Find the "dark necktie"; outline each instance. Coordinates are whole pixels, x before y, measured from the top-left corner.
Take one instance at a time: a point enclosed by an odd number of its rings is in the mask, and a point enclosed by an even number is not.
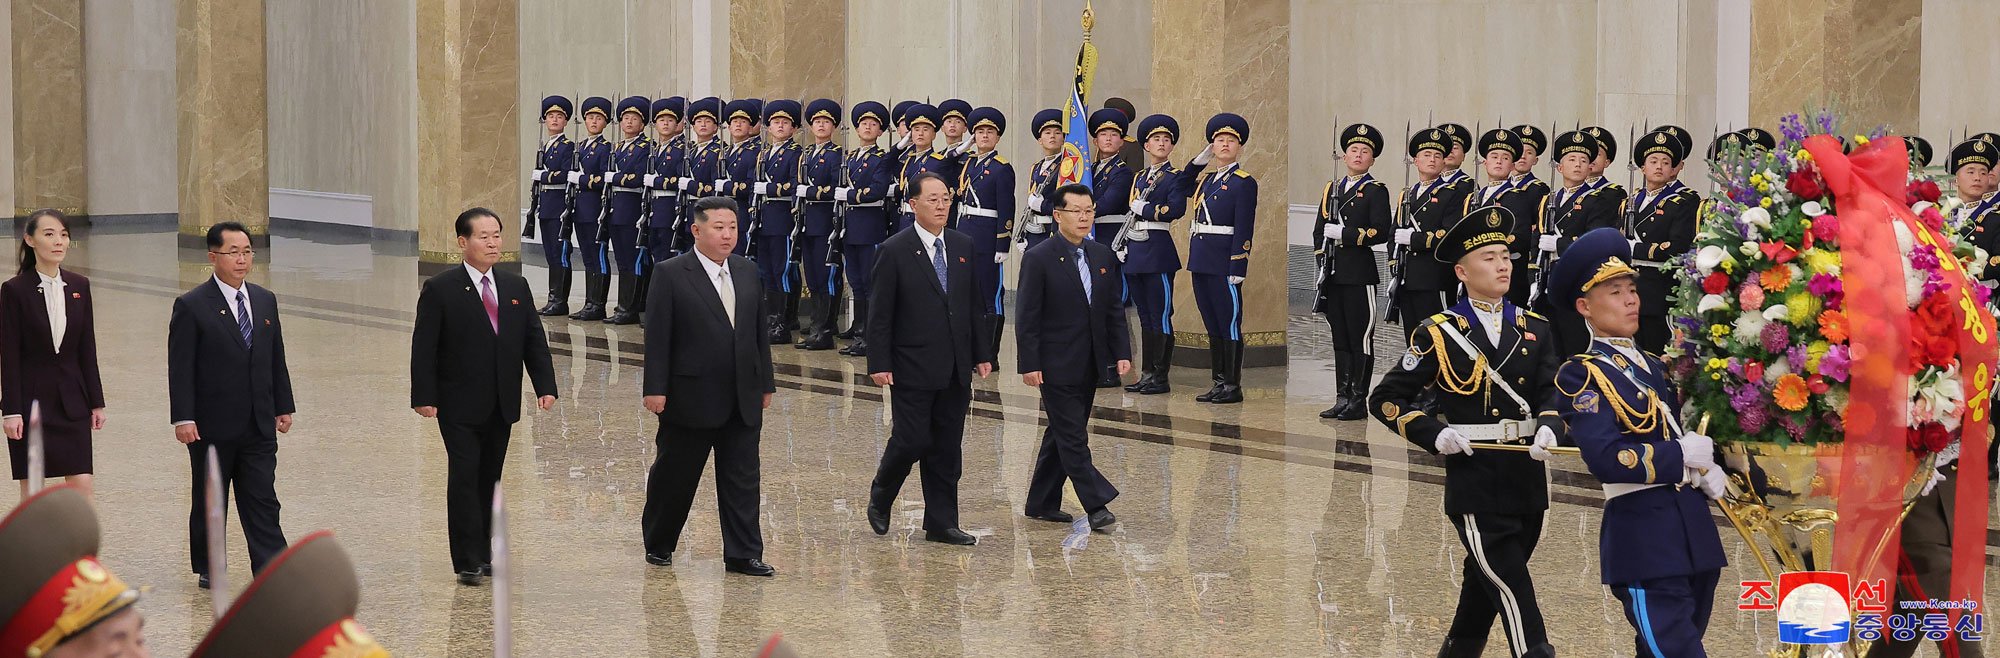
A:
[[[244,343],[247,349],[252,345],[252,328],[247,307],[247,299],[245,293],[239,290],[236,295],[237,309],[237,323]]]
[[[498,329],[498,310],[497,299],[491,285],[490,278],[481,278],[481,297],[484,308],[489,318],[489,322],[497,335]]]
[[[948,291],[946,271],[945,248],[941,237],[934,239],[932,255],[932,264],[941,289]]]

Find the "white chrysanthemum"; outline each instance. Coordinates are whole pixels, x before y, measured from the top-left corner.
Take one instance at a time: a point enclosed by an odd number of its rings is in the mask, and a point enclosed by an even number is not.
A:
[[[1761,334],[1768,321],[1757,310],[1744,310],[1734,322],[1732,334],[1741,344],[1758,344],[1761,340]]]
[[[1766,367],[1763,378],[1766,385],[1775,385],[1779,378],[1787,374],[1791,373],[1787,359],[1780,358],[1774,361]]]

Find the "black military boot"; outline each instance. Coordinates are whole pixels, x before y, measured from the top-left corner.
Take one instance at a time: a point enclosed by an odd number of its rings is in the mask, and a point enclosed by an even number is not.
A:
[[[1354,356],[1351,352],[1338,351],[1334,353],[1335,360],[1337,397],[1333,405],[1319,413],[1319,417],[1325,419],[1334,419],[1346,413],[1348,407],[1354,403],[1350,386],[1350,372],[1354,366]]]
[[[637,275],[618,275],[618,306],[615,314],[603,321],[609,324],[616,325],[628,325],[637,324],[640,319],[638,300],[641,299],[638,295],[641,277]]]
[[[608,295],[611,281],[611,275],[603,274],[587,273],[585,277],[586,289],[586,299],[584,305],[577,313],[570,316],[571,320],[586,321],[597,321],[606,318],[604,305]]]
[[[563,316],[569,314],[568,299],[570,292],[572,273],[569,268],[563,267],[549,266],[548,300],[545,306],[538,310],[538,314],[542,316]]]
[[[784,319],[786,304],[786,293],[765,291],[763,301],[766,311],[768,330],[768,343],[772,345],[791,344],[791,331],[785,326]]]
[[[835,338],[842,339],[852,339],[857,336],[861,326],[865,321],[865,314],[861,312],[866,299],[857,294],[854,299],[855,314],[848,319],[848,323],[845,328],[834,334]],[[834,308],[833,317],[838,318],[839,306],[837,295],[835,300],[832,304]]]
[[[849,324],[853,340],[849,346],[840,350],[840,354],[851,356],[867,356],[866,332],[865,328],[868,315],[868,301],[866,297],[858,296],[854,299],[854,312]]]
[[[1147,374],[1153,381],[1153,386],[1136,392],[1146,395],[1163,394],[1171,391],[1170,374],[1175,346],[1175,336],[1169,332],[1154,334],[1159,342],[1156,354],[1148,361]]]
[[[801,307],[801,292],[797,289],[784,294],[784,327],[788,333],[800,331],[799,314]],[[790,342],[789,335],[787,342]]]
[[[813,351],[829,350],[835,346],[833,327],[838,308],[836,296],[821,294],[810,298],[807,303],[807,312],[811,323],[803,340],[795,345],[795,348]]]
[[[1223,373],[1225,378],[1208,402],[1219,404],[1239,403],[1244,399],[1240,384],[1241,377],[1243,344],[1241,340],[1227,340],[1222,352],[1225,362]]]
[[[1225,377],[1224,344],[1226,340],[1211,334],[1209,338],[1209,353],[1211,364],[1212,387],[1207,392],[1197,395],[1195,399],[1198,402],[1211,402],[1215,395],[1221,391]]]
[[[1373,356],[1360,353],[1351,353],[1352,368],[1347,380],[1352,403],[1337,416],[1336,420],[1358,420],[1366,418],[1368,413],[1368,404],[1369,384],[1371,380],[1375,360]]]
[[[1483,650],[1486,643],[1485,638],[1469,639],[1446,637],[1437,654],[1437,658],[1478,658],[1483,654]]]
[[[1155,362],[1158,342],[1154,333],[1142,331],[1140,352],[1138,358],[1141,365],[1139,376],[1135,382],[1124,387],[1125,391],[1132,393],[1139,393],[1151,385],[1153,380],[1153,375],[1147,368]]]

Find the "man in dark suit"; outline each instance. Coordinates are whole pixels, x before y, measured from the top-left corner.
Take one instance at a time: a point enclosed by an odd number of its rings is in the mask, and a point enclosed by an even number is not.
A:
[[[971,264],[972,238],[945,228],[952,193],[943,179],[933,172],[912,174],[907,192],[915,222],[882,242],[875,260],[867,332],[873,345],[867,356],[870,375],[875,384],[891,388],[892,432],[872,484],[867,513],[871,528],[879,535],[888,531],[889,509],[913,465],[921,463],[926,540],[957,545],[974,545],[975,539],[958,528],[957,483],[962,472],[962,436],[970,401],[971,372],[984,378],[992,372],[990,337],[976,320],[979,309]]]
[[[1106,506],[1119,492],[1091,463],[1086,427],[1099,380],[1128,373],[1131,367],[1127,323],[1120,297],[1123,278],[1120,261],[1108,246],[1090,239],[1095,213],[1090,187],[1069,183],[1056,191],[1054,209],[1061,240],[1046,240],[1023,254],[1017,313],[1021,321],[1016,331],[1020,371],[1026,385],[1039,387],[1048,424],[1032,474],[1024,513],[1031,518],[1068,524],[1074,517],[1060,509],[1063,479],[1070,480],[1094,530],[1108,528],[1116,519]]]
[[[411,355],[411,406],[421,416],[437,419],[447,454],[447,515],[453,567],[462,585],[478,585],[490,571],[492,500],[502,471],[512,425],[520,419],[521,370],[524,366],[537,394],[539,409],[550,410],[556,399],[555,375],[545,335],[526,280],[517,274],[492,269],[501,256],[503,228],[496,214],[484,208],[472,208],[458,215],[454,225],[464,263],[424,282],[418,302]]]
[[[755,262],[733,253],[739,239],[737,204],[727,197],[706,197],[693,204],[691,229],[696,250],[670,259],[655,270],[645,309],[646,347],[643,407],[658,415],[657,456],[650,473],[642,521],[647,563],[670,566],[711,448],[715,452],[717,493],[726,570],[753,576],[772,576],[776,571],[761,560],[763,547],[758,517],[760,469],[759,448],[762,418],[775,390],[771,360],[766,300]]]
[[[237,222],[218,222],[208,230],[205,241],[214,276],[175,300],[170,320],[168,377],[171,413],[176,439],[188,447],[192,468],[193,493],[189,519],[191,561],[199,588],[209,586],[205,509],[206,456],[211,445],[216,449],[226,499],[230,485],[235,484],[238,512],[254,570],[260,570],[288,546],[279,524],[280,505],[274,487],[278,433],[288,433],[295,409],[275,297],[270,291],[245,281],[255,257],[247,230]]]

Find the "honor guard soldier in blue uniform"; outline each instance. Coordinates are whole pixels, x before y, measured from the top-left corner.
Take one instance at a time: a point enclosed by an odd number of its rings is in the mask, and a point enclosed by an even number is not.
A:
[[[608,296],[611,280],[605,242],[608,236],[603,223],[608,216],[608,189],[606,177],[612,154],[612,144],[601,134],[609,121],[612,105],[608,98],[590,97],[583,102],[584,125],[589,136],[577,147],[577,169],[569,174],[569,181],[575,187],[573,223],[576,242],[585,271],[586,295],[584,304],[570,319],[594,322],[606,318],[604,305]]]
[[[1209,338],[1213,388],[1195,398],[1198,402],[1237,403],[1243,399],[1240,383],[1243,348],[1241,326],[1243,314],[1241,285],[1246,277],[1253,238],[1258,182],[1240,169],[1239,157],[1250,131],[1246,120],[1233,113],[1220,113],[1209,120],[1204,131],[1210,145],[1194,158],[1177,184],[1178,193],[1191,197],[1196,216],[1191,226],[1187,269],[1192,275],[1192,289]],[[1217,167],[1211,172],[1204,172],[1212,160]]]
[[[1614,229],[1596,229],[1576,241],[1555,266],[1549,293],[1564,312],[1582,315],[1595,334],[1587,351],[1567,358],[1556,374],[1559,413],[1590,472],[1601,482],[1605,497],[1600,532],[1601,580],[1621,603],[1634,630],[1637,656],[1705,656],[1701,643],[1715,598],[1719,572],[1727,564],[1708,502],[1725,494],[1725,475],[1715,464],[1711,438],[1683,430],[1679,422],[1680,402],[1659,358],[1638,348],[1633,339],[1642,315],[1635,270],[1626,264],[1630,244]]]
[[[1504,207],[1491,206],[1474,210],[1448,228],[1432,257],[1453,265],[1454,276],[1465,283],[1467,296],[1453,307],[1423,319],[1399,365],[1390,370],[1372,392],[1367,406],[1378,420],[1421,449],[1445,458],[1444,508],[1467,551],[1456,612],[1438,657],[1480,657],[1496,617],[1504,629],[1510,656],[1553,658],[1528,567],[1542,529],[1549,498],[1546,471],[1541,461],[1565,430],[1557,415],[1560,401],[1553,381],[1562,358],[1548,339],[1547,321],[1504,300],[1514,265],[1507,244],[1515,218]],[[1531,452],[1504,450],[1493,444],[1510,444],[1517,448],[1532,441]],[[1422,408],[1417,402],[1426,391],[1435,398]]]
[[[1114,108],[1100,108],[1091,114],[1087,123],[1092,131],[1092,141],[1096,154],[1091,169],[1090,180],[1097,212],[1092,239],[1109,246],[1123,225],[1130,221],[1129,198],[1133,175],[1120,153],[1126,143],[1130,116]]]
[[[723,157],[729,146],[718,137],[723,127],[722,119],[723,103],[717,97],[707,97],[690,103],[688,117],[695,138],[687,154],[687,172],[679,185],[682,201],[682,215],[689,216],[688,210],[698,198],[719,194],[714,183],[724,176]]]
[[[1393,229],[1390,195],[1386,186],[1368,173],[1386,144],[1381,132],[1373,126],[1357,123],[1344,128],[1339,137],[1339,156],[1347,174],[1329,183],[1323,193],[1313,234],[1318,267],[1316,308],[1328,322],[1335,356],[1336,400],[1333,406],[1321,412],[1319,417],[1340,420],[1358,420],[1367,416],[1366,397],[1374,366],[1373,343],[1379,278],[1373,246],[1387,242]]]
[[[1441,178],[1444,183],[1454,183],[1471,177],[1461,168],[1472,145],[1472,136],[1469,130],[1461,124],[1451,123],[1444,123],[1437,126],[1450,138],[1450,148],[1444,157],[1444,168]]]
[[[1016,235],[1025,250],[1033,247],[1054,234],[1052,195],[1061,184],[1061,162],[1067,127],[1060,109],[1045,109],[1036,113],[1033,121],[1037,142],[1042,147],[1043,157],[1030,168],[1028,194]]]
[[[1169,380],[1174,342],[1172,323],[1173,278],[1183,265],[1171,234],[1172,222],[1185,214],[1187,197],[1177,192],[1182,172],[1173,167],[1168,159],[1179,138],[1178,124],[1172,117],[1156,113],[1141,120],[1137,132],[1142,142],[1147,163],[1144,169],[1134,173],[1128,195],[1131,221],[1124,226],[1122,239],[1114,238],[1113,249],[1124,262],[1125,289],[1140,318],[1142,363],[1138,380],[1124,388],[1129,392],[1149,395],[1168,393],[1171,389]]]
[[[563,96],[548,96],[540,103],[544,109],[542,120],[546,133],[537,154],[532,180],[534,215],[540,230],[543,255],[549,272],[547,304],[537,312],[543,316],[559,316],[569,314],[568,299],[572,279],[569,252],[568,222],[572,213],[569,173],[576,165],[576,145],[565,134],[572,108],[571,102]]]
[[[733,253],[754,258],[751,249],[755,241],[751,233],[756,224],[753,188],[759,174],[758,163],[764,147],[758,126],[761,121],[761,103],[754,99],[737,99],[729,102],[724,109],[724,122],[729,130],[730,144],[724,150],[714,189],[715,194],[734,198],[749,220],[739,223],[739,241]]]
[[[842,186],[836,189],[836,195],[844,208],[839,247],[853,301],[853,310],[849,332],[853,342],[839,353],[851,356],[868,356],[864,325],[868,316],[871,279],[877,246],[889,235],[892,218],[886,205],[894,179],[893,161],[876,142],[891,124],[888,110],[880,102],[866,101],[855,105],[850,118],[860,143],[846,156]]]
[[[899,231],[910,226],[914,221],[914,216],[908,208],[907,198],[916,193],[908,184],[916,174],[924,172],[940,172],[947,160],[946,155],[931,150],[940,121],[938,110],[930,104],[917,103],[910,106],[903,117],[908,133],[904,141],[898,141],[899,150],[893,148],[890,153],[896,164],[896,183],[894,189],[898,191],[898,207],[899,217],[895,230]]]
[[[1549,192],[1549,184],[1534,177],[1531,168],[1546,145],[1546,135],[1532,126],[1524,125],[1512,129],[1487,131],[1479,140],[1478,149],[1483,159],[1482,166],[1487,170],[1489,183],[1474,194],[1469,206],[1504,205],[1516,218],[1514,238],[1509,244],[1515,268],[1507,299],[1518,306],[1527,307],[1534,279],[1528,266],[1535,261],[1537,236],[1535,222],[1526,219],[1539,217]],[[1518,130],[1532,130],[1532,138]]]
[[[1393,273],[1400,275],[1400,280],[1394,282],[1396,295],[1393,299],[1406,337],[1425,319],[1453,305],[1458,285],[1451,264],[1431,257],[1442,241],[1446,229],[1464,214],[1465,200],[1472,191],[1472,182],[1445,180],[1447,158],[1454,148],[1448,132],[1442,128],[1423,129],[1411,136],[1408,149],[1419,178],[1399,197],[1397,226],[1391,235],[1396,249],[1390,258]]]
[[[640,316],[637,312],[639,281],[645,256],[640,238],[642,217],[647,209],[645,181],[656,144],[645,132],[651,101],[643,96],[630,96],[619,102],[618,111],[622,138],[613,152],[611,165],[607,174],[610,189],[608,234],[609,253],[614,256],[619,277],[617,306],[604,322],[617,325],[638,324]]]
[[[969,118],[974,109],[967,101],[954,98],[945,100],[937,105],[940,118],[940,139],[934,140],[938,149],[945,157],[945,161],[938,170],[954,193],[954,200],[948,225],[957,230],[959,218],[956,194],[961,191],[967,156],[972,151],[969,133]]]
[[[808,295],[805,302],[809,325],[795,348],[815,351],[832,349],[841,293],[838,245],[831,242],[840,238],[835,229],[842,211],[836,209],[837,190],[845,185],[845,151],[833,140],[843,121],[842,106],[829,99],[819,99],[806,104],[804,118],[815,142],[801,154],[797,192],[803,244],[795,246],[801,255],[804,288]]]
[[[1627,233],[1631,242],[1632,266],[1638,270],[1637,282],[1641,305],[1637,338],[1641,349],[1656,353],[1665,351],[1672,337],[1667,316],[1675,301],[1675,279],[1668,262],[1690,250],[1705,205],[1699,193],[1681,183],[1678,178],[1691,146],[1690,138],[1683,128],[1667,126],[1641,136],[1633,147],[1632,159],[1640,164],[1645,184],[1626,201]]]
[[[963,170],[957,185],[958,230],[972,237],[973,279],[982,308],[982,323],[997,351],[1004,325],[1003,266],[1012,248],[1012,232],[1016,201],[1014,197],[1015,173],[1011,164],[995,150],[1006,128],[1006,118],[997,108],[981,107],[970,111],[972,152],[962,160]]]
[[[749,184],[755,201],[757,244],[754,256],[768,296],[764,306],[771,315],[768,339],[771,345],[791,344],[791,333],[797,328],[801,273],[793,260],[798,206],[798,186],[802,147],[792,139],[802,112],[798,101],[778,98],[767,103],[763,112],[771,142],[758,156],[755,182]]]
[[[645,241],[649,262],[643,270],[650,273],[650,266],[664,261],[679,253],[690,243],[677,237],[683,231],[680,209],[682,181],[687,180],[689,140],[684,133],[683,118],[686,114],[686,99],[677,96],[655,101],[651,107],[657,143],[644,184],[648,189],[649,216],[647,229],[641,237]],[[649,277],[642,276],[637,300],[640,312],[644,308]]]
[[[1531,264],[1531,275],[1538,276],[1537,289],[1531,292],[1531,308],[1552,314],[1551,300],[1547,298],[1548,284],[1547,278],[1556,262],[1575,239],[1596,228],[1617,228],[1621,223],[1622,187],[1593,187],[1589,180],[1592,163],[1600,149],[1595,139],[1583,131],[1570,131],[1558,136],[1552,153],[1556,158],[1561,187],[1552,191],[1541,212],[1538,229],[1536,262]],[[1588,346],[1588,332],[1572,314],[1554,314],[1553,341],[1564,356],[1584,351]]]

